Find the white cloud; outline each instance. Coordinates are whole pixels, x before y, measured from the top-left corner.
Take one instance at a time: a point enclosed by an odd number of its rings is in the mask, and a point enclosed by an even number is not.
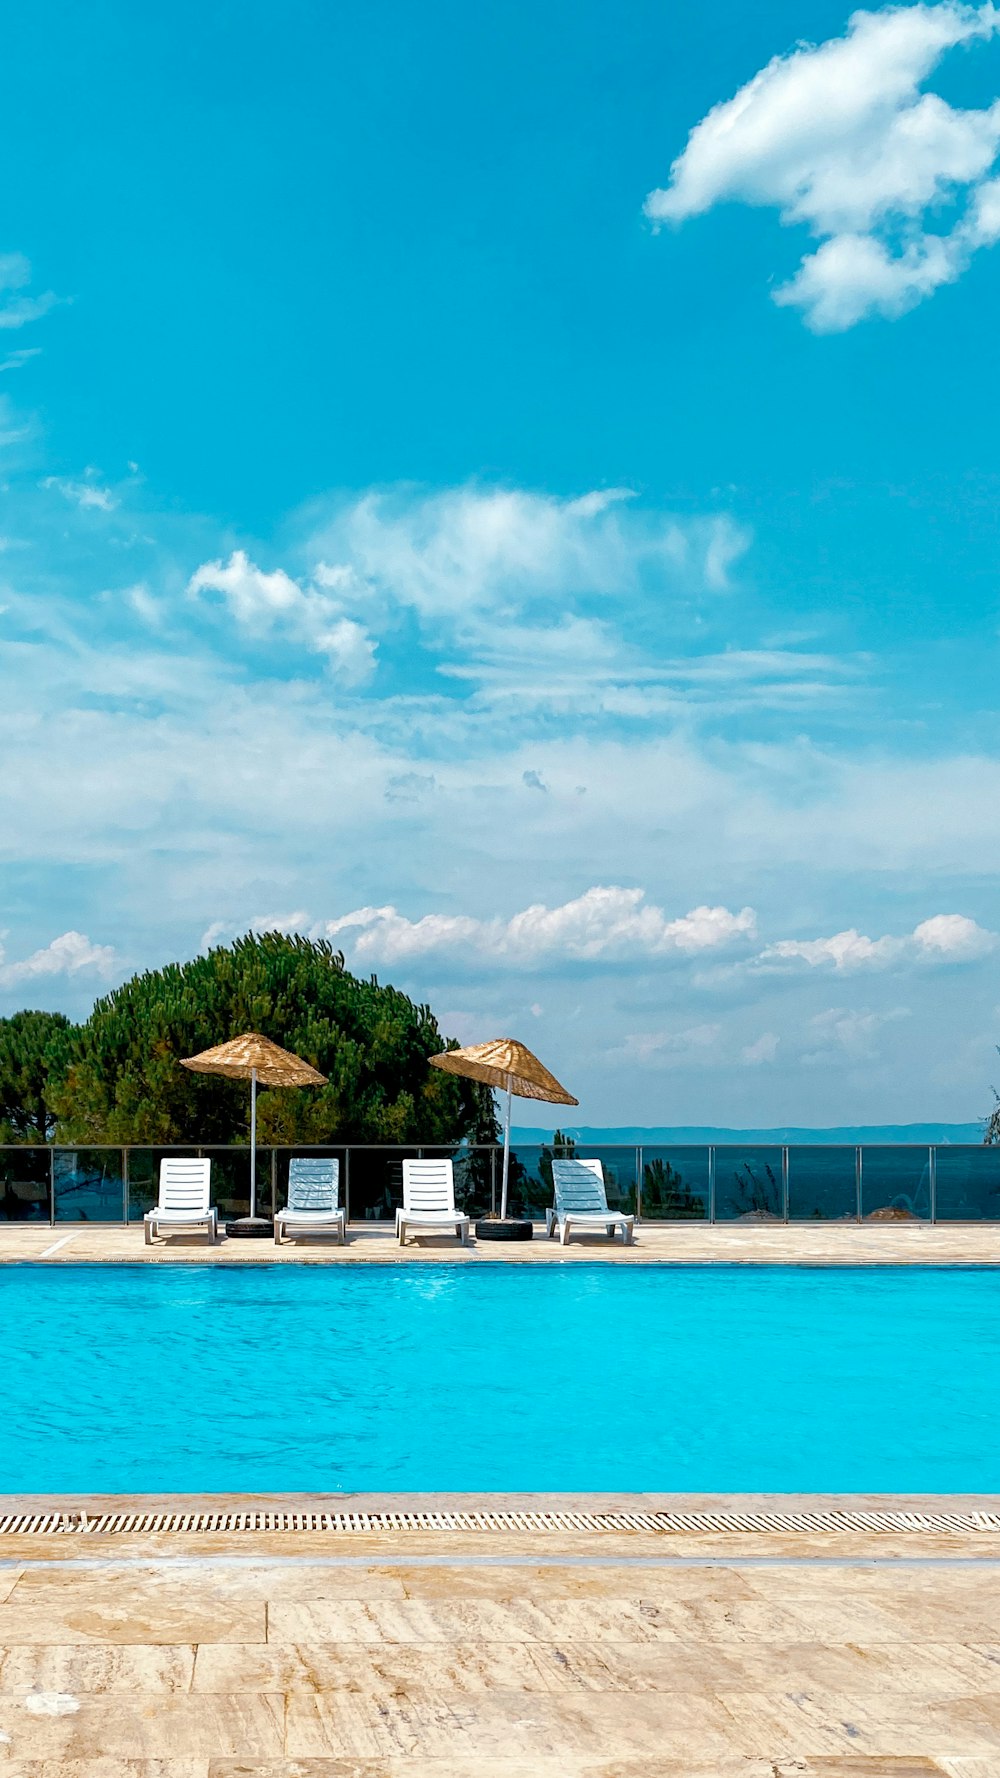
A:
[[[739,1058],[743,1064],[750,1066],[769,1064],[775,1061],[779,1049],[780,1039],[776,1033],[768,1031],[763,1033],[755,1040],[741,1049]]]
[[[0,946],[0,988],[13,988],[38,979],[53,976],[74,976],[85,972],[107,977],[115,967],[115,953],[112,947],[94,944],[82,933],[71,930],[61,935],[25,959],[11,963],[2,962],[3,950]]]
[[[954,914],[941,914],[927,919],[916,926],[912,938],[915,948],[929,959],[939,959],[943,961],[963,961],[976,959],[989,954],[996,948],[998,937],[992,932],[982,928],[973,920],[965,916]]]
[[[202,564],[191,577],[187,588],[192,598],[209,591],[221,594],[238,625],[260,638],[276,631],[326,657],[331,670],[351,686],[368,680],[375,666],[375,646],[363,627],[344,613],[341,601],[319,586],[304,586],[280,569],[267,573],[251,562],[243,550],[234,551],[226,564],[219,560]]]
[[[74,480],[51,476],[42,481],[43,488],[57,490],[65,498],[84,510],[114,511],[119,501],[112,490],[90,479]]]
[[[633,551],[624,537],[617,508],[632,497],[627,490],[611,490],[568,501],[520,490],[462,488],[417,498],[369,494],[340,511],[323,539],[342,558],[338,564],[321,563],[315,576],[320,585],[359,584],[372,594],[385,593],[427,615],[458,614],[493,607],[499,597],[530,597],[561,590],[584,575],[593,588],[610,590],[634,572]]]
[[[596,886],[578,898],[554,908],[534,904],[508,919],[432,914],[412,922],[391,906],[361,908],[321,926],[326,937],[348,944],[355,960],[391,963],[436,953],[471,954],[525,967],[548,962],[698,955],[753,936],[756,926],[754,911],[746,907],[736,914],[723,907],[700,907],[670,921],[658,907],[645,903],[644,890]]]
[[[220,919],[211,922],[202,934],[199,943],[199,951],[204,954],[217,945],[230,943],[235,938],[247,932],[257,933],[278,932],[285,934],[304,933],[313,925],[308,912],[300,909],[288,914],[273,914],[257,915],[247,921]]]
[[[774,293],[776,302],[802,307],[809,325],[819,332],[846,329],[868,314],[898,315],[961,274],[974,250],[995,240],[1000,229],[996,183],[987,179],[1000,146],[1000,101],[982,110],[956,109],[922,87],[947,50],[990,38],[1000,27],[1000,13],[992,4],[972,7],[945,0],[942,4],[901,6],[853,14],[845,36],[778,55],[730,100],[716,105],[691,132],[687,145],[672,167],[670,185],[647,196],[646,212],[655,223],[682,221],[727,200],[778,208],[784,224],[805,224],[823,244],[804,260],[797,275]],[[927,230],[929,215],[944,203],[962,204],[948,233]]]
[[[911,934],[900,937],[887,935],[873,940],[850,927],[829,937],[810,940],[780,940],[766,947],[752,962],[752,967],[772,968],[802,963],[812,967],[829,967],[838,972],[847,972],[868,967],[880,968],[900,963],[958,963],[976,960],[991,953],[1000,941],[998,935],[979,926],[973,919],[957,914],[939,914],[919,923]]]
[[[526,490],[462,487],[426,495],[409,492],[371,493],[341,507],[318,531],[313,546],[320,560],[313,574],[317,585],[370,604],[384,602],[414,609],[426,620],[448,619],[471,623],[499,614],[505,622],[539,604],[570,594],[619,595],[637,589],[647,576],[657,581],[685,571],[712,589],[727,588],[731,566],[749,546],[749,533],[726,514],[684,520],[636,506],[628,489],[597,490],[571,499]]]

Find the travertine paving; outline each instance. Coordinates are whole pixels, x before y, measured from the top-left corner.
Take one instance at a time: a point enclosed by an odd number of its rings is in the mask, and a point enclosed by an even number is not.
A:
[[[0,1770],[16,1778],[464,1778],[888,1778],[994,1778],[1000,1773],[1000,1558],[991,1539],[704,1537],[602,1537],[490,1540],[454,1536],[391,1538],[264,1540],[259,1548],[194,1538],[53,1548],[52,1539],[4,1539],[0,1571]]]
[[[0,1263],[40,1259],[52,1265],[85,1261],[218,1264],[303,1263],[435,1263],[578,1264],[599,1258],[613,1264],[739,1263],[1000,1265],[1000,1223],[959,1225],[899,1224],[641,1224],[630,1247],[594,1234],[576,1238],[565,1247],[538,1229],[530,1243],[471,1243],[464,1248],[455,1240],[434,1236],[399,1245],[390,1225],[351,1224],[346,1245],[316,1236],[276,1247],[272,1241],[225,1240],[211,1247],[202,1234],[177,1233],[146,1247],[142,1229],[63,1223],[53,1227],[37,1224],[0,1224]]]

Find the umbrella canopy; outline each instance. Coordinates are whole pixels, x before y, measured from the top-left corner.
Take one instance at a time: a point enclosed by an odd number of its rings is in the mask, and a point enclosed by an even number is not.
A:
[[[511,1095],[573,1106],[580,1102],[562,1086],[526,1045],[509,1038],[501,1038],[459,1049],[444,1052],[430,1058],[431,1064],[445,1071],[477,1080],[506,1092],[501,1216],[506,1217],[508,1189]]]
[[[327,1078],[300,1058],[258,1033],[247,1033],[182,1061],[181,1065],[193,1071],[209,1073],[235,1078],[252,1079],[255,1073],[258,1084],[272,1086],[323,1085]]]
[[[251,1079],[250,1190],[251,1217],[255,1216],[256,1094],[258,1085],[288,1087],[325,1084],[327,1079],[307,1062],[258,1033],[247,1033],[181,1061],[181,1065],[191,1070],[225,1077]]]

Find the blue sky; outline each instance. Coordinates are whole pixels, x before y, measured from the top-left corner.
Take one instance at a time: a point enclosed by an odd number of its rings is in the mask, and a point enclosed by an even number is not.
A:
[[[330,934],[356,967],[399,982],[462,1039],[519,1034],[575,1089],[584,1122],[836,1123],[970,1118],[988,1109],[1000,1025],[996,703],[1000,601],[997,582],[1000,35],[992,9],[941,4],[850,14],[832,5],[686,6],[236,5],[74,8],[42,2],[8,21],[0,109],[6,178],[0,215],[0,845],[0,1009],[54,1004],[78,1014],[110,983],[258,923]]]

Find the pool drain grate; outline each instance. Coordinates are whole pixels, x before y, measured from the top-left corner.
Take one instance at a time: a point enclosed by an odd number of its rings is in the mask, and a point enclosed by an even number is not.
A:
[[[501,1533],[605,1532],[616,1533],[786,1533],[867,1532],[958,1534],[1000,1532],[1000,1512],[974,1511],[917,1512],[841,1509],[786,1511],[611,1511],[603,1513],[580,1511],[403,1511],[339,1512],[221,1509],[201,1511],[158,1511],[0,1513],[0,1535],[44,1535],[101,1536],[135,1534],[200,1534],[444,1532]]]

